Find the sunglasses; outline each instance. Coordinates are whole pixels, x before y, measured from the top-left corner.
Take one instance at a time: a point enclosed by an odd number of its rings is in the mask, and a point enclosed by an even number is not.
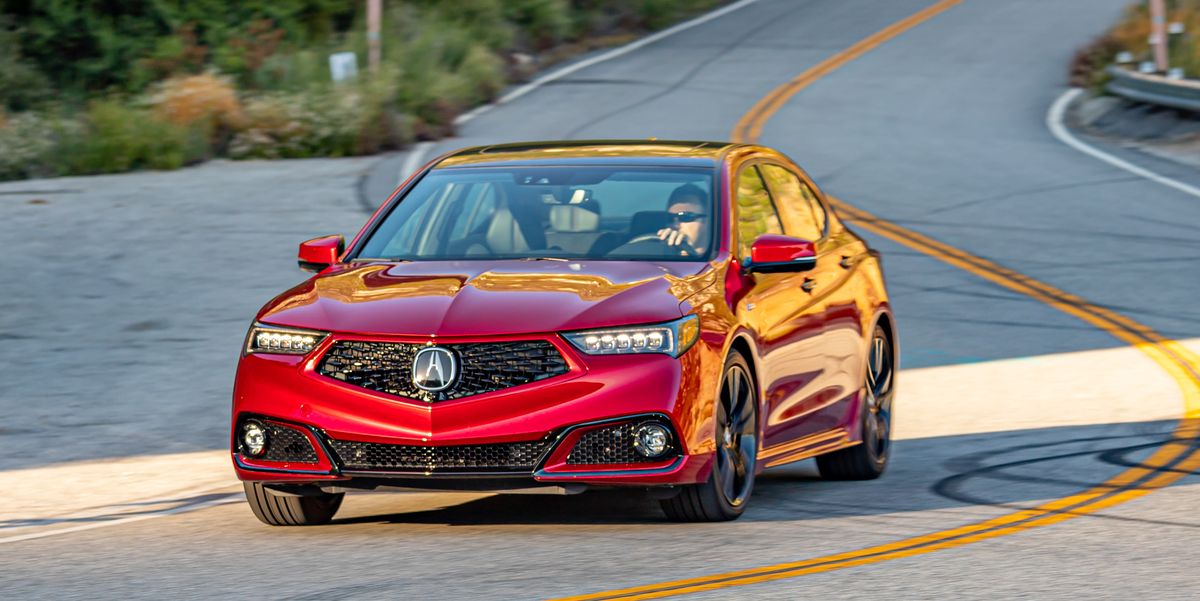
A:
[[[707,218],[707,214],[701,213],[683,211],[681,212],[670,213],[669,216],[674,223],[688,223]]]

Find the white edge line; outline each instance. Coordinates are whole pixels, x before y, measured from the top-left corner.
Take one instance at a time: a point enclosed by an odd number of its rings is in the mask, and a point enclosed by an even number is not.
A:
[[[1144,178],[1196,197],[1200,199],[1200,188],[1185,183],[1159,174],[1126,161],[1083,142],[1073,135],[1064,124],[1064,118],[1067,108],[1071,102],[1084,93],[1082,88],[1071,88],[1059,96],[1051,106],[1046,117],[1046,125],[1050,131],[1058,140],[1076,150],[1106,163]]]
[[[560,79],[586,68],[624,55],[670,36],[695,27],[755,3],[760,0],[741,0],[697,17],[597,55],[566,66],[537,78],[508,92],[491,104],[483,105],[461,115],[454,120],[455,125],[460,125],[495,107],[515,100],[550,82]]]
[[[424,156],[435,143],[431,141],[426,141],[415,144],[403,162],[398,172],[396,186],[400,185],[413,173],[419,168],[423,161]]]
[[[241,499],[240,493],[231,493],[223,497],[195,504],[117,519],[86,524],[65,528],[42,531],[0,538],[0,544],[24,541],[124,524],[203,509],[219,505],[237,502]]]
[[[624,55],[668,37],[708,22],[755,3],[760,0],[740,0],[736,2],[626,44],[569,65],[541,76],[506,93],[492,103],[481,105],[455,118],[454,125],[460,126],[500,105],[510,102],[527,94],[546,84],[565,77],[589,67]],[[407,157],[398,174],[397,186],[416,170],[427,152],[433,146],[433,142],[424,142],[415,146]]]

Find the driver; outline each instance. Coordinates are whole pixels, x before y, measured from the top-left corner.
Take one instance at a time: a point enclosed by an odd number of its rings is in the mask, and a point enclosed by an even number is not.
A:
[[[707,196],[703,189],[693,184],[686,184],[673,190],[667,202],[668,221],[670,225],[657,231],[657,237],[672,247],[678,248],[681,255],[702,255],[707,248],[709,241],[709,217],[705,200]]]

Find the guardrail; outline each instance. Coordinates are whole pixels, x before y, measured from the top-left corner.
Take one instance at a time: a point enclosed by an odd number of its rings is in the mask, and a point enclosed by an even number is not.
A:
[[[1200,81],[1192,80],[1169,79],[1163,76],[1139,73],[1113,65],[1106,70],[1113,77],[1106,87],[1110,93],[1133,100],[1200,113]]]

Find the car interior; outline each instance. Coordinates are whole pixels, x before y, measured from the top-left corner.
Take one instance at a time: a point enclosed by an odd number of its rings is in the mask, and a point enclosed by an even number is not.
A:
[[[556,179],[519,173],[489,173],[486,177],[445,179],[422,190],[414,190],[388,217],[367,242],[359,256],[403,259],[572,258],[638,260],[695,260],[708,252],[689,248],[685,252],[662,241],[656,233],[672,225],[667,205],[672,191],[688,183],[711,191],[710,173],[696,170],[676,172],[643,171],[613,172],[611,168],[592,174],[572,170],[567,178],[555,173]]]

